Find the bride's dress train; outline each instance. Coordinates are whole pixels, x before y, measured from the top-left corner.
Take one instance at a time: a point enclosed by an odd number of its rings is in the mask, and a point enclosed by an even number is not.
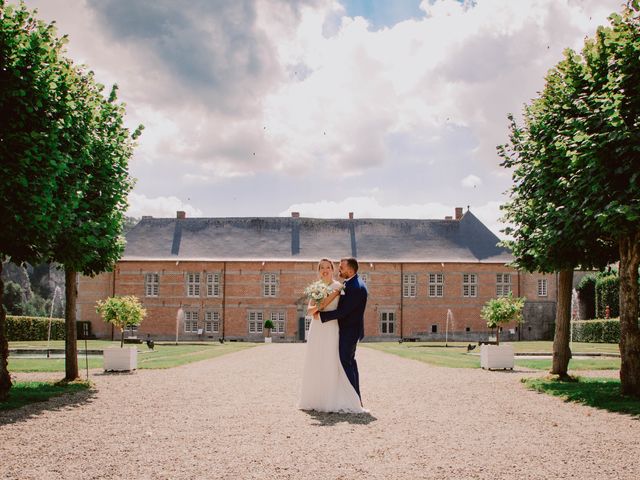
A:
[[[298,407],[303,410],[313,410],[323,412],[365,413],[366,411],[361,405],[359,397],[348,379],[340,362],[338,348],[339,342],[339,331],[338,322],[334,320],[323,323],[319,320],[313,319],[308,333],[300,399]],[[333,310],[337,307],[338,297],[323,310]]]

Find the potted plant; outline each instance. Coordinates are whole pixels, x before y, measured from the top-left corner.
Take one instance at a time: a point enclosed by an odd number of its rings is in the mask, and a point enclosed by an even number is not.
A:
[[[130,371],[137,368],[137,346],[124,348],[124,332],[127,326],[135,326],[140,324],[146,315],[146,311],[142,306],[136,296],[118,296],[108,298],[103,301],[98,301],[96,310],[102,317],[104,321],[112,324],[121,330],[121,343],[120,348],[108,348],[103,350],[104,371]]]
[[[265,343],[271,343],[272,339],[270,335],[271,333],[271,329],[275,327],[274,326],[273,322],[269,319],[267,319],[264,323],[264,329],[266,330]]]
[[[487,322],[487,326],[492,329],[496,327],[496,345],[482,345],[480,350],[481,366],[484,369],[513,369],[514,365],[514,354],[512,345],[499,345],[500,326],[509,322],[522,323],[523,319],[522,312],[526,298],[513,297],[510,292],[509,296],[492,299],[485,303],[481,311],[481,317]]]

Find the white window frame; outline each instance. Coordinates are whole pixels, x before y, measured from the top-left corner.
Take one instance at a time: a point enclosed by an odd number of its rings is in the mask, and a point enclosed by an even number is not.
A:
[[[154,272],[145,273],[145,297],[159,297],[159,274]]]
[[[396,312],[393,310],[381,310],[379,314],[379,330],[381,335],[396,335]]]
[[[137,334],[138,330],[138,325],[126,325],[125,328],[125,332],[126,332],[130,334]]]
[[[248,326],[248,334],[258,334],[263,333],[264,316],[262,311],[255,310],[251,310],[247,312]]]
[[[512,286],[511,279],[512,277],[510,273],[497,273],[496,276],[496,297],[505,297],[509,295],[512,291]]]
[[[279,279],[279,275],[276,273],[263,273],[263,297],[276,297],[278,292]]]
[[[199,313],[197,310],[184,310],[184,333],[198,333],[198,329]]]
[[[433,297],[442,298],[444,289],[444,273],[428,273],[428,287],[429,297]]]
[[[220,273],[206,273],[205,277],[206,279],[206,297],[221,297],[221,277]]]
[[[463,276],[463,286],[462,291],[463,297],[469,298],[473,298],[477,297],[478,281],[478,275],[475,273],[464,273]]]
[[[537,296],[540,297],[547,297],[548,295],[548,280],[545,278],[541,279],[537,279]]]
[[[205,312],[205,330],[204,328],[205,333],[215,333],[213,334],[219,333],[220,329],[220,312],[216,310],[210,310]]]
[[[403,298],[415,298],[417,295],[417,274],[407,273],[409,274],[403,274]]]
[[[367,273],[366,273],[359,274],[359,275],[365,285],[368,285],[369,278],[369,274]]]
[[[286,312],[282,311],[272,311],[270,314],[270,319],[275,326],[271,329],[272,333],[284,334],[286,326]]]
[[[200,272],[186,272],[186,283],[187,297],[200,297],[200,282],[201,276]]]

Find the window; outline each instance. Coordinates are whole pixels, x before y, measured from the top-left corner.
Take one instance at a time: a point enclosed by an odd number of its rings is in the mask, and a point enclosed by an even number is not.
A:
[[[472,331],[471,330],[471,328],[467,326],[466,328],[465,326],[465,331],[468,332]]]
[[[274,273],[265,273],[263,276],[263,296],[268,297],[275,297],[277,293],[278,279],[278,275]]]
[[[200,273],[187,273],[187,297],[200,297]]]
[[[366,273],[359,274],[359,275],[365,285],[368,285],[369,278],[369,274],[367,273]]]
[[[159,273],[145,273],[145,297],[157,297],[159,294]]]
[[[207,297],[219,297],[221,288],[220,287],[220,273],[206,273],[206,281]]]
[[[185,333],[198,333],[198,318],[199,316],[197,311],[184,311],[184,329]]]
[[[250,311],[248,313],[249,333],[263,333],[263,312],[259,311]]]
[[[305,338],[307,338],[307,336],[306,334],[309,330],[312,319],[312,316],[307,315],[306,317],[305,315]]]
[[[125,332],[129,334],[137,334],[138,330],[138,325],[127,325],[125,328]]]
[[[477,274],[463,274],[463,297],[477,297]]]
[[[205,333],[219,333],[220,327],[220,311],[207,311],[205,315]]]
[[[511,274],[501,273],[496,274],[496,296],[500,297],[504,297],[509,295],[512,291],[511,286]]]
[[[275,333],[285,333],[285,312],[271,312],[270,318],[274,325],[272,332]]]
[[[429,297],[443,297],[444,278],[444,274],[440,273],[431,273],[428,275],[429,283],[428,287],[429,291]]]
[[[537,282],[537,295],[540,297],[547,297],[548,287],[547,279],[538,279]]]
[[[403,279],[403,297],[416,297],[416,274],[404,274]]]
[[[437,333],[438,331],[438,325],[436,324],[432,324],[431,327],[431,333]]]
[[[395,312],[391,311],[381,311],[380,314],[380,332],[383,334],[395,334]]]

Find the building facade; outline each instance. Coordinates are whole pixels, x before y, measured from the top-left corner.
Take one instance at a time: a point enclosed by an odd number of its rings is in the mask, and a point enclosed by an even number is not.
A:
[[[264,337],[264,322],[269,319],[275,326],[271,333],[275,341],[303,341],[309,320],[305,316],[307,301],[303,293],[305,286],[317,279],[317,262],[322,256],[337,260],[346,256],[358,257],[362,277],[370,290],[365,317],[365,341],[410,339],[475,341],[488,339],[491,334],[479,312],[488,299],[510,294],[527,297],[524,325],[504,327],[500,340],[539,339],[552,336],[556,301],[556,275],[526,274],[507,265],[513,259],[508,251],[496,245],[499,240],[471,212],[456,208],[456,216],[441,220],[321,219],[303,218],[294,213],[291,218],[186,218],[181,211],[175,219],[144,218],[127,235],[127,247],[114,272],[79,280],[78,319],[92,321],[92,332],[99,338],[109,338],[113,333],[110,325],[104,324],[95,311],[95,301],[114,295],[137,295],[147,310],[147,319],[129,334],[144,338],[148,335],[157,340],[212,340],[217,339],[259,341]]]

